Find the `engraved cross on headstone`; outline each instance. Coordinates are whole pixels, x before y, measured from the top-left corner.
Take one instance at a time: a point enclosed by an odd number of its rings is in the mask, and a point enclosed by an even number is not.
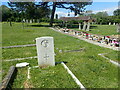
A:
[[[46,53],[44,57],[47,61],[49,57]]]

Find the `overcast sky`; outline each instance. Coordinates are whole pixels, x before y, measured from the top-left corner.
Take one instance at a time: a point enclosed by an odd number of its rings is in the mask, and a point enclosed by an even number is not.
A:
[[[92,5],[89,5],[85,7],[87,11],[88,10],[92,10],[94,14],[95,13],[105,11],[110,15],[113,15],[113,11],[117,9],[118,9],[118,1],[120,1],[120,0],[93,0],[93,1]],[[68,12],[70,12],[70,16],[69,17],[75,16],[74,15],[74,13],[72,12],[69,11],[71,10],[62,9],[58,9],[57,7],[56,12],[57,13],[59,17],[68,17]],[[9,0],[2,0],[2,4],[7,5],[7,1]],[[35,1],[39,1],[41,0],[37,0]]]

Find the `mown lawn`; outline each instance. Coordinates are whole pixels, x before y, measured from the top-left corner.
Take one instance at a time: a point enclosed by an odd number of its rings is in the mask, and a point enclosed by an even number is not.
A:
[[[90,31],[86,31],[86,32],[94,34],[103,35],[107,36],[108,34],[108,36],[111,35],[115,35],[120,34],[120,33],[117,33],[117,26],[113,25],[91,25]],[[80,29],[77,28],[74,28],[72,29],[78,30]],[[80,30],[80,31],[84,31],[82,30]]]
[[[12,28],[8,25],[10,24],[5,23],[1,25],[3,25],[2,34],[2,45],[5,46],[18,45],[31,44],[35,44],[35,38],[45,36],[50,36],[54,37],[55,49],[56,57],[55,55],[55,60],[56,62],[61,61],[67,61],[68,63],[66,64],[69,68],[76,76],[82,83],[86,88],[118,88],[118,67],[112,64],[107,60],[103,58],[98,55],[100,53],[110,53],[108,52],[114,53],[118,53],[118,52],[105,48],[100,47],[72,37],[65,35],[59,33],[52,30],[47,27],[36,27],[41,25],[33,24],[35,26],[24,27],[24,30],[20,23],[14,23]],[[59,64],[54,67],[49,67],[42,69],[38,68],[34,69],[31,69],[31,79],[27,81],[27,67],[18,69],[18,74],[13,85],[14,88],[25,88],[28,83],[30,87],[37,88],[79,88],[61,64]],[[3,61],[6,59],[10,59],[28,57],[35,56],[37,55],[36,51],[36,47],[26,47],[22,48],[2,49],[2,61],[3,59],[2,66],[2,71],[3,79],[11,65],[16,65],[16,63],[25,62],[26,62],[30,63],[30,66],[37,66],[37,59],[32,59],[19,61],[7,62]],[[63,52],[66,50],[78,50],[81,48],[85,48],[85,50],[78,52]],[[60,50],[64,51],[61,53],[58,51]],[[113,57],[113,58],[117,58],[117,56]],[[112,57],[112,53],[111,56]]]

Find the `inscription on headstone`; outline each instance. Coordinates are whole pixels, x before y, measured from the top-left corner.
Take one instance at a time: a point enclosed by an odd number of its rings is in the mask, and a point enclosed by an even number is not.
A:
[[[41,38],[36,38],[37,53],[38,57],[38,65],[41,66],[55,66],[55,62],[54,57],[55,53],[54,55],[54,44],[53,37],[39,37]]]

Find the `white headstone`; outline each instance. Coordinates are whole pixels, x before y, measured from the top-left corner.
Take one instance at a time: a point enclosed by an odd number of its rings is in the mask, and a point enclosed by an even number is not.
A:
[[[28,23],[28,20],[26,20],[26,23]]]
[[[30,20],[30,23],[32,23],[32,20]]]
[[[116,25],[114,22],[113,25]]]
[[[53,37],[39,37],[41,38],[36,38],[37,53],[38,57],[38,65],[41,66],[55,66],[55,62],[54,57],[55,53],[54,55],[54,44]]]
[[[25,19],[23,19],[23,22],[25,22]]]
[[[37,19],[37,23],[39,23],[39,19]]]
[[[111,25],[111,22],[109,22],[109,25]]]

